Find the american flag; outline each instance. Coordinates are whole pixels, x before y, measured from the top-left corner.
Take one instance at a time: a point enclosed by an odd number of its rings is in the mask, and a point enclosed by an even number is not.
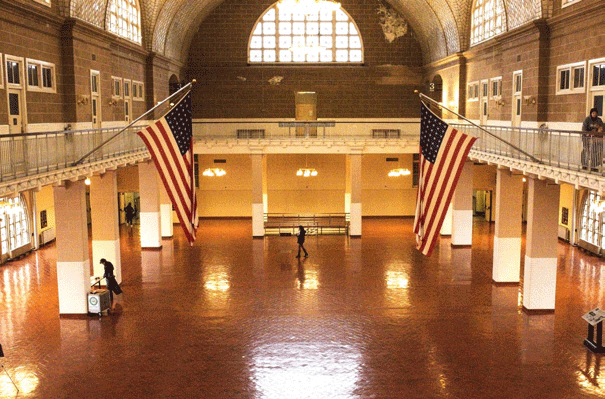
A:
[[[198,222],[197,205],[193,169],[192,121],[191,110],[191,95],[189,92],[180,102],[173,106],[167,114],[144,129],[138,132],[150,152],[174,208],[187,238],[192,246],[195,239]]]
[[[456,187],[457,182],[469,152],[476,138],[465,134],[453,128],[434,114],[422,102],[421,107],[420,149],[420,169],[414,229],[416,236],[417,248],[425,255],[430,257]]]

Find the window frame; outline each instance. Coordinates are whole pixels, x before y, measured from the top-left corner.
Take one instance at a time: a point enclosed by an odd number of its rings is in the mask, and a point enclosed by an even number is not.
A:
[[[561,7],[562,9],[572,5],[575,4],[579,3],[582,0],[561,0]]]
[[[474,82],[469,82],[467,85],[467,97],[468,95],[467,101],[471,102],[472,101],[479,101],[479,81],[472,81]]]
[[[501,1],[497,0],[473,0],[470,15],[470,41],[471,47],[477,45],[501,34],[508,30],[507,25],[506,10]],[[500,26],[496,25],[500,17]],[[491,6],[487,6],[488,2],[492,2]],[[502,9],[498,8],[502,5]],[[489,33],[487,30],[489,27]]]
[[[51,0],[33,0],[38,3],[46,6],[50,8],[52,4],[51,5]]]
[[[586,89],[587,76],[586,69],[586,61],[581,62],[573,63],[557,66],[556,73],[556,95],[572,94],[581,93],[585,93]],[[573,87],[574,79],[574,72],[580,69],[584,69],[584,74],[582,83],[582,87]],[[561,89],[561,75],[564,70],[569,72],[568,76],[569,84],[568,88]]]
[[[143,82],[133,80],[132,83],[132,94],[133,92],[132,100],[135,101],[144,101],[144,97],[143,90],[144,86]]]
[[[123,83],[122,90],[123,98],[126,99],[132,99],[132,81],[133,80],[124,78],[123,80],[122,78],[122,85]],[[128,95],[127,93],[128,90]]]
[[[111,77],[112,83],[112,99],[122,99],[123,97],[123,79],[120,77],[113,76]],[[115,89],[118,88],[118,90]]]
[[[23,80],[28,78],[25,72],[25,60],[23,57],[19,57],[5,54],[4,65],[10,61],[15,62],[19,65],[20,83],[17,84],[13,83],[9,83],[8,75],[8,71],[5,66],[4,75],[6,81],[6,88],[16,88],[22,89],[27,86]]]
[[[27,71],[27,90],[37,92],[56,93],[56,69],[55,64],[43,61],[27,58],[25,68]],[[29,69],[30,65],[38,67],[37,75],[38,83],[37,85],[31,85],[29,77]],[[44,70],[50,70],[52,83],[50,87],[44,86]]]
[[[142,25],[141,6],[139,0],[133,0],[136,11],[136,16],[137,20],[134,22],[130,19],[125,18],[121,13],[128,14],[128,10],[122,10],[119,6],[121,1],[129,2],[131,0],[109,0],[107,6],[107,10],[105,26],[105,30],[120,37],[140,45],[142,44]],[[135,33],[133,27],[137,29]]]
[[[498,100],[502,98],[502,76],[497,76],[499,77],[494,77],[489,79],[490,93],[490,99],[494,100]],[[497,83],[498,93],[494,94],[493,86],[494,88],[494,83]]]
[[[590,91],[601,91],[605,89],[605,84],[601,85],[594,85],[592,84],[593,78],[593,67],[597,64],[605,65],[605,58],[600,58],[596,59],[588,60],[588,65],[587,67],[588,73],[585,74],[586,84],[590,84]]]
[[[303,65],[363,65],[365,61],[365,48],[363,39],[358,25],[350,14],[342,7],[339,10],[346,14],[347,20],[338,20],[335,13],[330,21],[332,25],[332,33],[323,35],[323,37],[331,37],[331,41],[332,61],[321,61],[319,54],[317,60],[309,61],[280,61],[279,51],[286,48],[279,45],[281,36],[279,31],[280,15],[277,3],[273,3],[272,5],[265,9],[256,21],[249,35],[247,49],[247,61],[248,65],[294,65],[298,66]],[[337,24],[344,22],[354,25],[356,31],[356,35],[346,34],[347,40],[352,37],[357,37],[359,40],[359,49],[347,46],[339,48],[337,42],[338,37]],[[266,37],[274,39],[275,47],[275,61],[264,61],[264,55],[261,56],[261,61],[256,61],[251,58],[251,51],[257,50],[264,51],[262,45]],[[259,35],[254,35],[258,30],[259,23],[265,23],[264,18],[272,9],[275,13],[275,26],[272,34],[263,32]],[[346,50],[350,59],[350,50],[359,50],[361,55],[359,61],[338,61],[337,59],[339,50]],[[321,29],[321,24],[329,21],[322,21],[320,16],[317,21],[308,21],[305,16],[302,21],[291,19],[292,26],[295,23],[302,23],[307,29],[307,23],[318,23],[318,29]],[[261,45],[258,49],[251,47],[254,37],[260,37]],[[294,33],[293,30],[288,33],[282,35],[294,39],[301,36]],[[307,37],[317,37],[320,44],[321,42],[321,34],[308,36],[306,32],[303,36],[308,43]],[[292,40],[293,47],[295,42]]]

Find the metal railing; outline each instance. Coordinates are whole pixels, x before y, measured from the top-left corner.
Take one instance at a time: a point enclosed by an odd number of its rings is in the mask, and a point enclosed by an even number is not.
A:
[[[590,137],[577,131],[495,126],[481,126],[497,137],[491,136],[477,127],[469,124],[450,124],[455,128],[479,138],[473,146],[473,150],[531,162],[535,162],[526,155],[508,145],[506,141],[536,158],[541,164],[572,170],[580,170],[589,172],[603,174],[603,137]]]
[[[70,167],[85,154],[123,128],[113,128],[19,134],[0,136],[0,182],[8,181]],[[85,160],[84,164],[115,157],[130,153],[141,151],[146,149],[144,142],[135,134],[142,126],[129,128]]]
[[[245,139],[295,139],[324,138],[328,139],[349,138],[358,138],[388,140],[399,139],[418,140],[420,123],[414,120],[406,121],[385,120],[353,121],[277,121],[268,120],[266,121],[193,121],[193,128],[194,140],[221,139],[242,139],[242,134],[238,135],[238,131],[255,131],[254,136],[246,135]],[[376,137],[372,132],[377,129],[399,131],[398,137],[388,136]]]
[[[276,213],[266,213],[264,216],[264,225],[266,234],[270,234],[273,232],[277,234],[283,234],[296,235],[298,231],[298,226],[303,226],[309,235],[324,234],[348,234],[350,222],[350,213],[332,213],[310,214]]]

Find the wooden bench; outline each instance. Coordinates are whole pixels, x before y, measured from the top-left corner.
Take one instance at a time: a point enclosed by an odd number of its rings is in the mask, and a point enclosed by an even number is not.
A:
[[[372,129],[372,137],[375,138],[400,138],[401,134],[400,129]]]
[[[294,235],[298,234],[298,226],[301,225],[307,230],[307,235],[334,234],[348,234],[349,228],[349,222],[346,217],[346,214],[341,214],[267,214],[265,217],[265,234]]]

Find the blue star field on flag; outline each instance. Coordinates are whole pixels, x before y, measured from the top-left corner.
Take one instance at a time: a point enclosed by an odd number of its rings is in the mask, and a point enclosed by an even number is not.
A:
[[[174,107],[165,117],[166,121],[170,128],[173,134],[181,155],[185,155],[189,151],[192,137],[191,96],[189,93],[185,98]]]
[[[425,159],[432,163],[435,163],[443,138],[448,128],[448,124],[441,120],[435,115],[422,103],[421,112],[421,125],[420,148]]]

